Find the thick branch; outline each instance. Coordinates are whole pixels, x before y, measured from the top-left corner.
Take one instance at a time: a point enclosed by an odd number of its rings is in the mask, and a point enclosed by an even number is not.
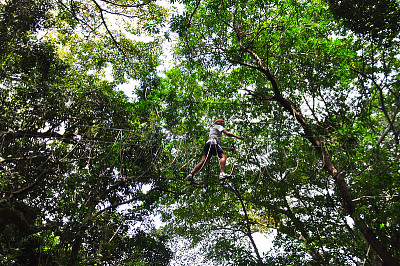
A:
[[[98,3],[94,0],[91,1],[96,5],[100,13],[100,17],[105,28],[107,32],[111,38],[114,44],[118,47],[120,47],[120,45],[111,32],[108,27],[104,17],[103,12],[104,11]]]
[[[65,140],[69,140],[75,136],[73,135],[64,135],[54,132],[47,132],[27,131],[19,131],[15,132],[0,132],[0,138],[4,141],[6,141],[24,137],[41,138],[55,138]]]
[[[10,162],[21,161],[27,160],[40,159],[45,158],[48,156],[34,155],[36,156],[31,156],[25,157],[27,156],[17,157],[8,157],[1,159],[0,158],[0,163],[6,162]]]
[[[87,228],[88,223],[93,216],[93,214],[94,210],[100,199],[99,198],[95,198],[95,199],[90,198],[87,203],[88,208],[87,209],[86,213],[83,220],[82,221],[80,227],[72,244],[72,247],[68,265],[72,266],[77,265],[77,260],[79,251],[83,242],[84,232]]]
[[[21,232],[27,235],[29,235],[51,228],[49,224],[38,227],[31,227],[29,223],[22,212],[8,208],[0,208],[0,218],[11,223],[15,224]]]

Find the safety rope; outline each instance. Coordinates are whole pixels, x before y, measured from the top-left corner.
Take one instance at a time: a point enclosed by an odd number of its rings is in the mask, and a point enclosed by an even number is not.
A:
[[[119,154],[118,158],[121,164],[120,172],[122,173],[123,165],[127,162],[124,162],[125,159],[122,153],[131,147],[140,147],[139,152],[136,157],[136,160],[145,155],[140,155],[149,149],[146,147],[150,144],[149,148],[152,148],[151,143],[142,143],[143,139],[137,134],[133,135],[129,133],[139,133],[132,130],[127,130],[115,128],[110,128],[98,126],[97,128],[101,128],[105,130],[117,131],[113,139],[106,140],[102,140],[78,137],[66,137],[62,135],[53,135],[45,138],[42,133],[21,133],[16,132],[12,133],[26,137],[35,137],[44,138],[43,142],[47,144],[49,138],[54,139],[71,140],[75,141],[65,153],[58,155],[63,159],[58,159],[59,161],[66,160],[77,150],[78,150],[80,145],[86,145],[89,143],[93,143],[94,145],[103,143],[106,144],[118,145],[120,154]],[[254,174],[257,170],[260,174],[254,179],[252,183],[257,183],[261,174],[263,167],[261,161],[258,170],[254,168],[256,166],[250,162],[250,157],[253,153],[247,145],[247,142],[238,145],[239,149],[244,158],[246,164],[246,168],[251,170]],[[182,150],[182,143],[189,141],[185,138],[172,140],[176,142],[177,153],[169,163],[163,166],[163,171],[169,171],[170,167],[176,163],[180,164],[176,158],[179,158]],[[156,155],[151,159],[153,162],[158,159],[160,154],[167,144],[165,139],[159,143],[156,151],[150,153]],[[210,160],[209,156],[212,148],[216,148],[216,146],[212,147],[208,148],[206,159],[202,164],[199,171],[203,170],[205,166]],[[69,158],[72,160],[94,160],[93,153],[87,157],[81,154],[78,158]],[[194,156],[186,162],[186,163],[175,168],[179,171],[191,164],[196,157]],[[230,176],[234,173],[236,165],[234,163],[230,170]],[[92,148],[90,146],[83,148],[90,154]],[[268,157],[270,146],[270,144],[267,144],[267,149],[266,154]],[[112,148],[105,153],[109,156],[112,152]],[[297,144],[296,149],[299,150],[303,148]],[[236,154],[232,157],[238,161]],[[296,167],[299,165],[299,159],[298,157]],[[191,155],[188,153],[184,154],[184,156]],[[58,157],[54,152],[52,155]],[[9,132],[0,132],[4,134]]]

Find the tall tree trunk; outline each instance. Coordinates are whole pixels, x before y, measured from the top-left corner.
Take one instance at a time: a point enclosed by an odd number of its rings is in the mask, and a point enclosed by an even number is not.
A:
[[[68,265],[71,266],[77,265],[78,258],[79,252],[80,249],[83,241],[83,236],[87,228],[88,221],[92,218],[93,214],[93,213],[98,202],[98,200],[93,200],[89,199],[87,205],[89,206],[78,232],[77,232],[74,240],[73,243]]]

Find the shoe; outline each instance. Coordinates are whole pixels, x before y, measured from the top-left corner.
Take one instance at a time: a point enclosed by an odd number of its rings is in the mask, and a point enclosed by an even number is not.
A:
[[[193,180],[193,175],[190,173],[186,178],[187,181],[193,181],[194,179]]]
[[[232,178],[231,177],[230,175],[223,172],[222,171],[219,175],[219,180],[222,181],[228,179]]]

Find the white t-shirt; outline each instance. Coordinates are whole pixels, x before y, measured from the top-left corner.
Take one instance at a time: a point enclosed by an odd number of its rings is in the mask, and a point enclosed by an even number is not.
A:
[[[224,129],[224,127],[220,125],[214,125],[214,126],[210,128],[209,134],[209,138],[211,138],[212,137],[217,139],[217,140],[219,144],[222,136],[222,132]]]

